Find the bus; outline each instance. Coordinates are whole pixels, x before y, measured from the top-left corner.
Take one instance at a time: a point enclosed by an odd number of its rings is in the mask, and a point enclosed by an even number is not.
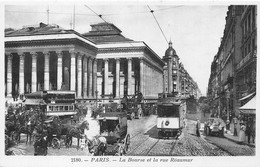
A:
[[[26,94],[25,97],[26,98],[23,104],[27,109],[32,108],[39,105],[43,107],[46,112],[46,115],[49,116],[55,115],[60,116],[65,116],[72,115],[76,114],[75,107],[75,91],[67,91],[53,90],[49,90],[47,91],[40,91],[29,94]]]

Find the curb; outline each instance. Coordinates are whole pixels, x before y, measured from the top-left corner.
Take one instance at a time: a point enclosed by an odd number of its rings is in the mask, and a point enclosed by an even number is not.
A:
[[[238,141],[234,139],[232,139],[230,138],[225,135],[224,134],[224,138],[225,138],[231,141],[241,145],[247,145],[247,146],[255,148],[255,145],[249,144],[245,142]]]

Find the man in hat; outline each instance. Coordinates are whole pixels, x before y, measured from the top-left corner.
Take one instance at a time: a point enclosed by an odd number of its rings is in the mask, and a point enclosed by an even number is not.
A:
[[[197,117],[196,128],[196,134],[199,138],[200,136],[200,125],[201,127],[199,119]]]

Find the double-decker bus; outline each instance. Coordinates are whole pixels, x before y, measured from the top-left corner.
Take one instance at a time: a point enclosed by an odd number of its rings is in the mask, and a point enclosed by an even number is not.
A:
[[[65,91],[53,90],[50,90],[46,91],[40,91],[25,95],[26,100],[24,101],[24,105],[28,108],[30,108],[39,105],[43,106],[44,110],[46,111],[46,115],[49,116],[55,115],[62,116],[71,115],[76,114],[75,107],[75,91]]]

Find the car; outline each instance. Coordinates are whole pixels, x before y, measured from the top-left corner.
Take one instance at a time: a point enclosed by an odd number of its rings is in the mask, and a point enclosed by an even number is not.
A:
[[[205,123],[204,127],[204,131],[207,137],[208,136],[213,135],[217,135],[221,137],[225,136],[224,135],[225,130],[225,126],[226,126],[223,120],[220,118],[219,118],[212,117],[208,119]]]

